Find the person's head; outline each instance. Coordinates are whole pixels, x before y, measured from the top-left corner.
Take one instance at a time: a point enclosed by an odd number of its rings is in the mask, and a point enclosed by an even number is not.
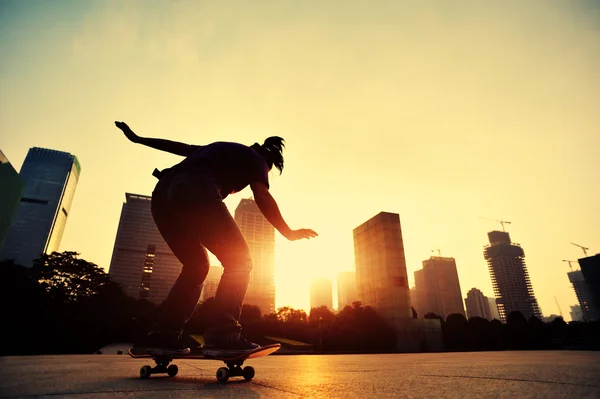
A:
[[[284,163],[283,154],[282,156],[283,148],[285,147],[283,138],[277,136],[273,136],[266,139],[262,145],[255,143],[250,147],[255,149],[265,160],[270,171],[274,165],[280,172],[281,175],[283,169]]]

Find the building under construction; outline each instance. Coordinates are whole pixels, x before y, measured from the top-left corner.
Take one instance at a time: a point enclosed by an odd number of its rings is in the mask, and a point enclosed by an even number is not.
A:
[[[502,231],[493,231],[488,233],[490,245],[484,247],[484,256],[487,261],[501,319],[505,322],[507,316],[514,311],[520,311],[528,320],[532,315],[541,318],[541,314],[526,267],[524,251],[519,244],[511,243],[509,233]]]

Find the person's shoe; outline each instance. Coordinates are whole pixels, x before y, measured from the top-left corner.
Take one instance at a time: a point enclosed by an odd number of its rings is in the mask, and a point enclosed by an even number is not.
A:
[[[203,354],[207,357],[225,357],[241,355],[254,350],[260,348],[258,344],[248,341],[241,332],[241,330],[232,332],[225,332],[217,330],[209,330],[205,332],[204,337]]]
[[[166,355],[166,356],[173,355],[177,356],[180,355],[185,355],[190,353],[190,348],[184,344],[179,333],[168,331],[151,331],[143,342],[132,347],[132,352],[139,354]]]

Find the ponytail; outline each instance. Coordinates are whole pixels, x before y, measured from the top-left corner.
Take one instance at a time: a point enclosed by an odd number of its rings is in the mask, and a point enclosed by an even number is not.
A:
[[[262,146],[257,143],[251,146],[254,149],[265,159],[270,170],[273,166],[279,170],[281,175],[283,169],[284,163],[283,154],[282,156],[283,148],[285,147],[283,138],[277,136],[273,136],[266,139]]]

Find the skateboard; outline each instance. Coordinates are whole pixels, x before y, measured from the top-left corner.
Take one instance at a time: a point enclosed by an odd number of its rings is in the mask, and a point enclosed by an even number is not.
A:
[[[231,377],[241,376],[246,380],[251,380],[255,374],[254,368],[250,366],[241,367],[245,360],[263,357],[270,355],[280,349],[281,345],[278,343],[261,347],[241,355],[234,355],[230,357],[205,357],[201,351],[193,352],[183,355],[163,355],[147,353],[136,353],[134,348],[128,349],[128,354],[134,358],[152,358],[155,362],[157,366],[153,367],[146,365],[140,368],[140,378],[147,379],[153,374],[167,373],[169,377],[174,377],[178,372],[178,366],[174,364],[169,364],[175,359],[190,359],[219,360],[224,362],[227,367],[220,367],[216,373],[216,377],[219,382],[225,382]]]

